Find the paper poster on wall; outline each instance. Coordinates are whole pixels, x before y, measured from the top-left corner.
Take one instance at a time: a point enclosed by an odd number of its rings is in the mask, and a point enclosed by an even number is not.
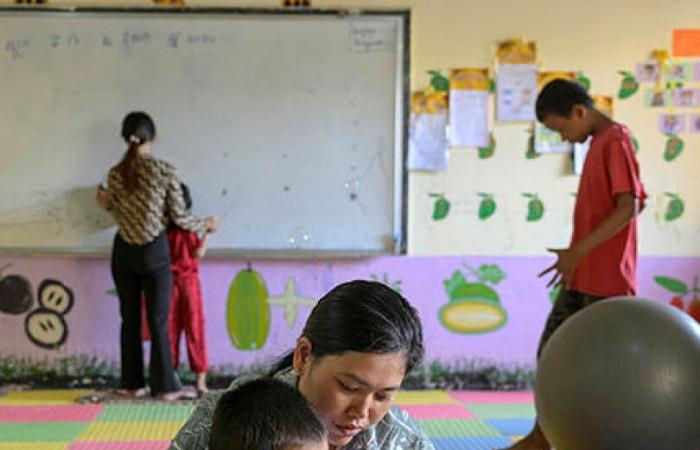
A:
[[[535,119],[534,105],[536,100],[537,89],[536,47],[534,42],[523,42],[519,40],[510,40],[499,43],[496,56],[497,65],[496,98],[496,118],[500,121],[527,121]]]
[[[670,106],[672,103],[672,95],[671,91],[666,89],[662,90],[649,89],[644,92],[644,105],[648,107],[658,107],[658,108]]]
[[[593,95],[592,94],[592,98],[594,103],[594,107],[601,112],[607,116],[611,118],[613,117],[613,98],[609,96]]]
[[[673,56],[678,57],[687,57],[700,56],[700,29],[678,29],[673,31],[672,46]]]
[[[666,82],[687,82],[692,78],[693,74],[693,65],[689,63],[671,63],[666,67],[666,71],[664,75]]]
[[[682,89],[675,89],[673,92],[673,106],[681,108],[698,108],[700,105],[700,89],[680,88]]]
[[[573,149],[570,143],[563,141],[558,133],[551,130],[538,121],[535,123],[534,132],[534,150],[538,153],[556,153],[569,152]],[[538,91],[552,80],[559,79],[575,80],[576,73],[568,71],[548,71],[538,73]]]
[[[661,72],[660,67],[658,62],[654,61],[646,61],[646,62],[637,63],[635,72],[637,80],[641,82],[648,83],[655,83],[660,80]]]
[[[489,84],[488,69],[457,69],[452,71],[450,77],[449,118],[448,138],[451,146],[455,147],[460,146],[480,147],[488,145],[489,141],[488,124],[488,94]]]
[[[666,134],[675,134],[684,133],[686,129],[685,124],[685,115],[676,113],[668,113],[664,114],[659,114],[659,129],[661,133]]]
[[[700,133],[700,114],[691,114],[689,117],[689,131],[692,133]]]
[[[447,169],[447,100],[445,92],[425,92],[420,91],[412,93],[409,132],[408,170],[422,170],[431,171]]]

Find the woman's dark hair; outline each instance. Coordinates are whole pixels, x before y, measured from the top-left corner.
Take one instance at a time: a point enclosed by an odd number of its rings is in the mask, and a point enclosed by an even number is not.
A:
[[[356,280],[338,285],[320,299],[311,312],[301,336],[307,338],[312,344],[312,355],[318,358],[328,355],[339,355],[349,351],[378,354],[395,353],[403,353],[406,357],[406,374],[422,361],[424,354],[421,325],[417,312],[402,295],[380,282]],[[293,351],[281,359],[271,370],[271,374],[292,366]]]
[[[155,125],[152,119],[146,112],[136,111],[126,115],[122,123],[121,135],[128,145],[128,149],[124,156],[117,167],[127,191],[132,192],[138,187],[138,175],[137,170],[139,161],[137,148],[143,144],[152,141],[156,135]]]
[[[322,441],[326,436],[325,426],[302,395],[296,388],[276,379],[266,377],[247,382],[238,387],[223,394],[217,403],[212,420],[209,446],[209,450],[279,450],[301,447],[305,444]]]
[[[574,105],[582,105],[588,108],[592,108],[594,104],[593,100],[582,85],[576,82],[565,79],[554,79],[545,85],[540,92],[537,98],[536,105],[536,114],[538,121],[542,122],[548,115],[556,115],[562,117],[570,117]]]

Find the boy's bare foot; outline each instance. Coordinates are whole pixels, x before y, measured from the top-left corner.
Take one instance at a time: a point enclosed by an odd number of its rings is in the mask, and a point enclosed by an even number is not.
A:
[[[182,390],[163,393],[158,395],[156,399],[167,402],[174,402],[180,400],[193,400],[197,398],[197,393],[193,390],[186,388],[180,389]]]
[[[196,386],[197,392],[199,396],[201,396],[209,392],[206,382],[206,372],[201,372],[203,373],[197,373]]]
[[[147,387],[136,389],[118,389],[114,391],[114,394],[119,397],[132,398],[141,398],[146,396],[150,393],[150,389]]]

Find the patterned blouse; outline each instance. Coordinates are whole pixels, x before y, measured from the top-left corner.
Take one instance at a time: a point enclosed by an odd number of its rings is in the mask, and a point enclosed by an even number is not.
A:
[[[355,436],[350,443],[342,449],[347,450],[436,450],[425,433],[421,430],[416,422],[404,411],[396,407],[392,407],[386,415],[377,424]],[[215,407],[222,393],[215,393],[204,397],[186,423],[180,430],[172,442],[168,450],[206,450],[208,446],[210,428]],[[294,386],[298,384],[298,377],[290,368],[277,373],[274,377]],[[228,389],[233,389],[245,382],[261,376],[260,374],[246,374],[234,380]]]
[[[128,244],[141,245],[151,242],[163,232],[171,220],[180,228],[202,234],[205,230],[205,221],[194,216],[186,209],[179,179],[173,166],[147,154],[139,155],[140,161],[137,172],[138,180],[138,188],[130,193],[125,187],[121,174],[115,166],[110,169],[107,182],[108,208],[118,225],[120,235]]]

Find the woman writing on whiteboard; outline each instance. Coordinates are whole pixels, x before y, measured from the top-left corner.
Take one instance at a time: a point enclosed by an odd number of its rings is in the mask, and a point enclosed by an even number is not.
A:
[[[168,332],[168,315],[172,284],[171,264],[165,231],[171,221],[181,228],[199,233],[214,232],[219,225],[216,217],[203,219],[193,216],[185,207],[180,181],[173,166],[151,155],[151,146],[156,134],[153,120],[145,112],[131,112],[123,119],[121,135],[129,146],[120,162],[109,170],[106,186],[101,186],[96,195],[97,202],[112,214],[118,226],[112,250],[111,269],[120,304],[121,324],[121,389],[118,394],[130,396],[144,396],[148,391],[145,384],[141,332],[141,296],[146,300],[147,321],[151,336],[149,383],[151,395],[170,402],[191,394],[182,388],[173,367]]]

